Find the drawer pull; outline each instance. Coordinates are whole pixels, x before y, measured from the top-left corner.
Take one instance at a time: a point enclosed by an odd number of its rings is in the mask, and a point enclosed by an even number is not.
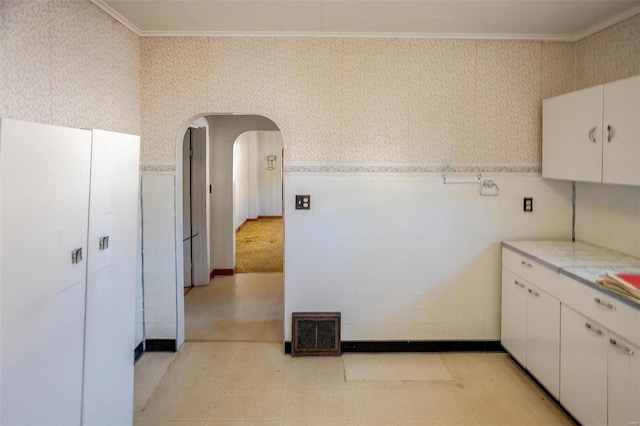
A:
[[[524,266],[530,268],[534,266],[530,263],[526,262],[523,260],[522,259],[521,264]]]
[[[514,280],[514,284],[521,288],[525,288],[525,285],[521,283],[516,280]]]
[[[611,338],[609,339],[610,343],[614,346],[625,352],[629,355],[633,355],[634,353],[634,351],[630,348],[620,344],[615,339]]]
[[[602,330],[599,329],[594,327],[589,323],[585,323],[585,327],[589,330],[594,332],[595,333],[599,335],[603,335],[604,334]]]
[[[528,292],[534,296],[535,296],[539,297],[540,295],[539,293],[534,290],[533,291],[530,287],[528,290]]]
[[[599,298],[597,297],[593,299],[595,300],[594,301],[602,306],[606,307],[608,309],[612,310],[616,310],[616,307],[610,303],[604,302]]]

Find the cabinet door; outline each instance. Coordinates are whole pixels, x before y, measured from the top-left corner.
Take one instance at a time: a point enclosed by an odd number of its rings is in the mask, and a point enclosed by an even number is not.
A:
[[[560,304],[559,300],[533,285],[529,285],[527,289],[527,328],[526,332],[527,340],[526,346],[527,350],[527,368],[549,391],[554,397],[559,398],[560,350]]]
[[[542,161],[542,177],[550,178],[592,182],[602,182],[602,125],[603,85],[590,88],[543,100],[543,138]]]
[[[84,389],[82,420],[84,424],[98,425],[131,424],[133,420],[133,377],[136,274],[136,260],[139,172],[139,136],[94,130],[92,150],[87,292]]]
[[[82,130],[2,119],[0,141],[0,227],[1,347],[0,364],[1,424],[71,425],[80,423],[83,359],[84,323],[91,132]],[[78,255],[72,261],[72,251],[82,248],[82,261]]]
[[[603,158],[603,182],[608,183],[636,185],[640,185],[640,76],[629,78],[609,83],[604,85]]]
[[[584,425],[607,425],[607,347],[608,343],[606,329],[563,304],[561,310],[561,359],[560,382],[561,389],[560,400],[564,407],[570,412]]]
[[[640,424],[640,347],[634,345],[610,332],[609,338],[608,361],[608,424],[624,426]]]
[[[527,301],[526,281],[514,274],[508,270],[503,268],[502,273],[502,307],[501,330],[501,343],[508,352],[525,367],[527,366],[526,321],[527,321],[526,301]]]

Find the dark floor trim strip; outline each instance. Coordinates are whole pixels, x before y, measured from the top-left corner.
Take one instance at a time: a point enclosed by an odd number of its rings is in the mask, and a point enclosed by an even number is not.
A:
[[[144,352],[144,343],[145,342],[141,341],[134,350],[134,364],[136,363],[143,354]]]
[[[508,355],[520,369],[524,373],[538,386],[557,407],[562,411],[573,421],[575,425],[581,425],[577,419],[556,399],[554,395],[549,392],[539,381],[510,354]]]
[[[145,341],[146,345],[146,352],[176,352],[176,339],[148,339]]]
[[[234,274],[234,269],[215,269],[211,272],[210,277],[210,279],[212,279],[216,276],[220,275],[221,276],[233,276]]]
[[[341,344],[341,353],[366,352],[374,353],[379,352],[505,352],[499,341],[350,341],[343,341]],[[285,342],[284,347],[285,353],[291,354],[291,342]]]

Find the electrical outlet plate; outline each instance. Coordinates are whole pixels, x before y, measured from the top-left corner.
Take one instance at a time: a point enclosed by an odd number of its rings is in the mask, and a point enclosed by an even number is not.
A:
[[[528,212],[532,212],[533,210],[533,198],[529,197],[525,197],[523,203],[523,211]]]
[[[295,209],[310,210],[310,195],[296,195],[296,202]]]

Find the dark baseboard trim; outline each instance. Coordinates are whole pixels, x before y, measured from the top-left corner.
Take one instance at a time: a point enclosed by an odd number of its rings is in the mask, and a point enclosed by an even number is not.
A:
[[[343,341],[341,344],[341,353],[366,352],[372,353],[395,352],[506,352],[499,341]],[[284,342],[284,349],[286,354],[291,354],[291,342]]]
[[[134,364],[138,361],[143,354],[144,352],[144,341],[141,341],[134,350]]]
[[[549,392],[527,369],[522,366],[518,360],[514,358],[511,354],[506,351],[509,355],[509,356],[520,369],[524,373],[538,386],[557,407],[562,411],[577,425],[581,424],[560,402],[556,399],[554,395]]]
[[[176,352],[176,339],[148,339],[145,341],[146,351],[149,352]]]
[[[235,272],[234,269],[213,269],[211,273],[210,274],[210,279],[212,279],[216,276],[220,275],[221,276],[233,276]]]

